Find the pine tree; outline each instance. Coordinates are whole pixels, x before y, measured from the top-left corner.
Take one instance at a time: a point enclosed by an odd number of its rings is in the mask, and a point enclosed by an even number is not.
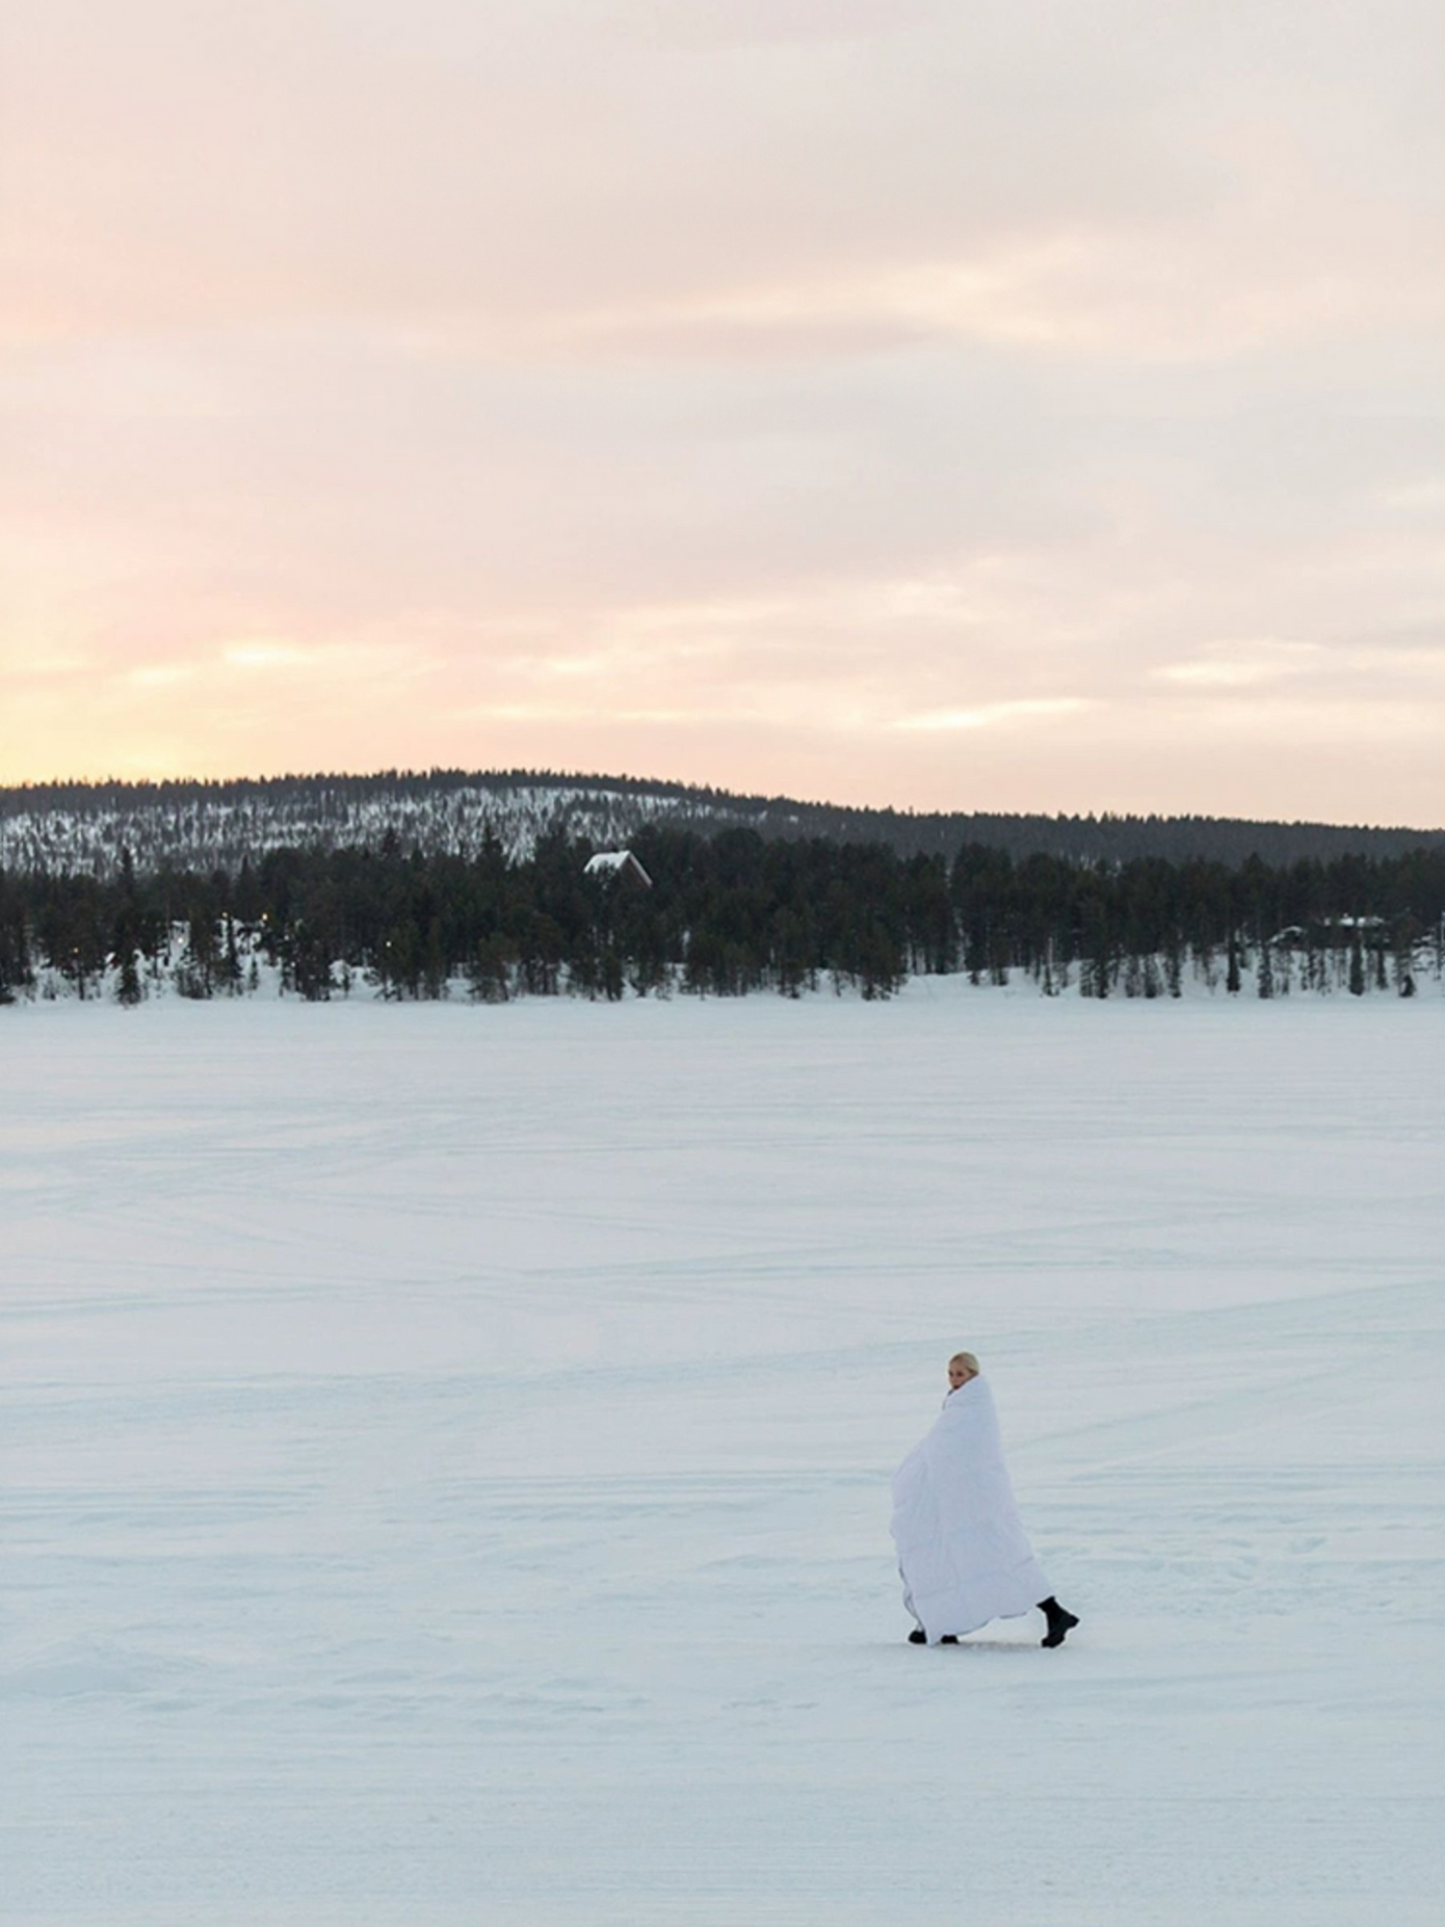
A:
[[[481,940],[466,971],[473,1000],[490,1004],[508,1002],[511,992],[510,954],[506,940],[498,935]]]
[[[1353,932],[1350,956],[1348,985],[1349,994],[1359,997],[1364,995],[1366,987],[1363,953],[1358,923]]]
[[[116,991],[116,1001],[125,1007],[134,1007],[143,999],[144,991],[137,968],[137,953],[128,931],[122,939],[117,954],[119,967]]]
[[[1166,985],[1171,999],[1180,999],[1182,995],[1182,947],[1177,940],[1171,939],[1166,955]]]
[[[236,995],[240,991],[242,974],[235,919],[228,912],[224,921],[225,935],[221,974],[228,995]]]
[[[1415,952],[1418,935],[1418,926],[1413,916],[1409,914],[1398,920],[1392,933],[1392,946],[1394,957],[1394,973],[1397,992],[1402,998],[1416,995],[1414,971]]]

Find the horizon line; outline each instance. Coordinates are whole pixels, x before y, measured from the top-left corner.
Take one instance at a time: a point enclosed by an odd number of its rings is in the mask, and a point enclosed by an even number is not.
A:
[[[1403,823],[1346,822],[1304,817],[1265,817],[1162,810],[1136,811],[1095,810],[1062,811],[967,808],[920,810],[908,805],[842,803],[830,799],[801,797],[785,792],[743,791],[685,779],[525,766],[470,768],[452,764],[434,764],[424,768],[394,766],[366,771],[321,769],[262,775],[136,777],[119,775],[58,777],[14,783],[0,782],[0,797],[23,796],[36,791],[74,789],[261,788],[308,782],[378,783],[442,778],[551,780],[580,785],[625,785],[646,790],[724,796],[740,803],[787,804],[806,809],[925,820],[961,817],[1012,821],[1041,820],[1053,822],[1189,822],[1416,835],[1427,838],[1445,836],[1445,824],[1433,827]]]

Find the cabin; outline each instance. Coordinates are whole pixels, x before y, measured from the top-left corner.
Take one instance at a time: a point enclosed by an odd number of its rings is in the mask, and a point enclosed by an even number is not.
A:
[[[630,849],[613,852],[600,852],[591,857],[585,866],[584,875],[598,879],[623,881],[634,886],[649,889],[653,887],[651,877]]]

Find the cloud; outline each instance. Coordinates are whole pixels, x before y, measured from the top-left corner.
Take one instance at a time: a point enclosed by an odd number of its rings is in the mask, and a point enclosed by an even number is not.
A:
[[[196,664],[180,662],[137,665],[124,672],[125,680],[138,689],[159,689],[192,681],[199,672]]]
[[[1431,727],[1445,735],[1441,688],[1445,137],[1436,82],[1445,23],[1429,0],[1386,0],[1366,11],[1269,0],[1247,9],[935,0],[418,0],[406,9],[299,0],[200,10],[182,0],[50,0],[9,48],[0,406],[0,776],[146,763],[211,770],[444,760],[647,766],[707,780],[899,802],[1445,817]],[[1392,753],[1350,765],[1311,746],[1346,740],[1351,724]]]
[[[993,703],[974,708],[947,710],[900,718],[894,727],[913,731],[951,731],[984,729],[1007,723],[1075,714],[1095,706],[1090,699],[1078,697],[1020,699]]]
[[[226,644],[220,651],[221,660],[227,667],[249,672],[265,672],[307,670],[319,667],[316,652],[267,639]]]
[[[1319,667],[1327,654],[1320,644],[1265,640],[1241,643],[1216,643],[1195,659],[1158,666],[1151,673],[1162,681],[1214,689],[1249,689],[1303,675]]]

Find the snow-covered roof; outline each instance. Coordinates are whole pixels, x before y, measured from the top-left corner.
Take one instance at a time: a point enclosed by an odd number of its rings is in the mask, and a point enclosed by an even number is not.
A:
[[[630,849],[610,852],[600,852],[591,857],[585,867],[584,874],[595,876],[629,874],[646,886],[651,887],[652,879]]]

